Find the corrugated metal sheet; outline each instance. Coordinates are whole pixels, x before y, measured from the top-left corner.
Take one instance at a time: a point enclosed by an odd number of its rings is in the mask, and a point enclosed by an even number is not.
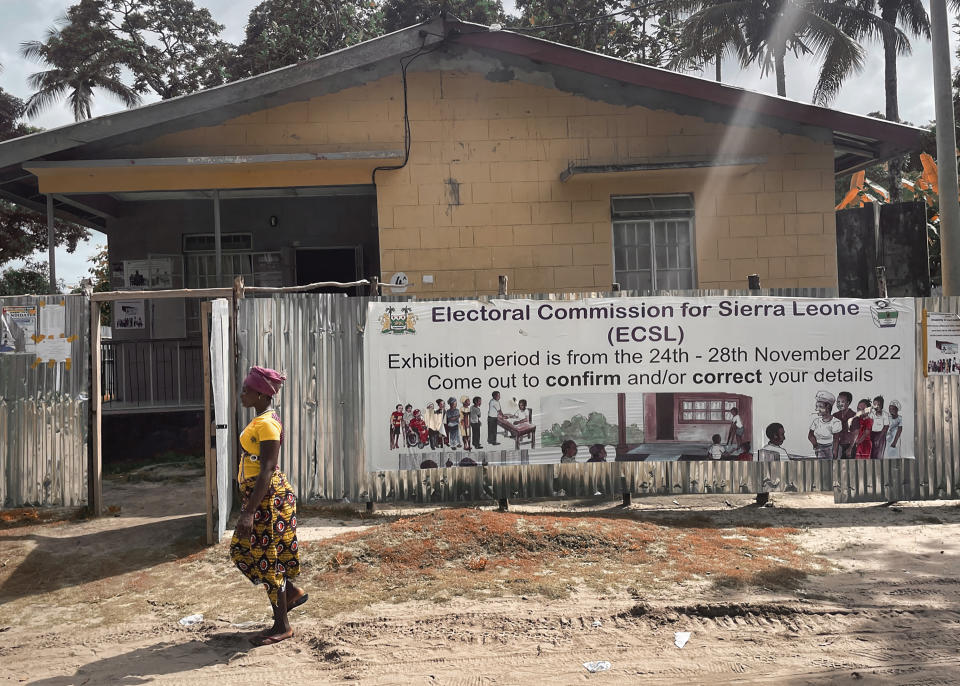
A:
[[[70,370],[64,364],[32,366],[35,356],[22,353],[0,353],[0,507],[35,506],[73,506],[85,504],[87,499],[86,483],[89,427],[89,300],[81,295],[64,296],[17,296],[0,298],[0,306],[21,305],[38,305],[41,300],[48,302],[63,301],[65,306],[65,330],[68,335],[77,334],[77,340],[72,343]]]
[[[626,462],[448,468],[422,470],[366,472],[362,430],[363,402],[362,336],[368,299],[337,295],[287,294],[267,299],[242,300],[239,313],[240,367],[259,364],[285,370],[289,378],[278,402],[286,430],[283,463],[301,498],[374,501],[461,502],[508,498],[578,497],[659,494],[790,492],[834,492],[836,502],[857,502],[960,497],[960,439],[956,415],[960,404],[957,378],[918,378],[916,410],[917,460],[810,461],[782,463],[692,462],[670,463]],[[831,289],[774,289],[758,292],[708,290],[658,293],[676,296],[727,296],[836,297]],[[917,311],[960,311],[960,298],[917,300]],[[590,297],[611,297],[610,292],[542,295],[514,295],[509,297],[549,300],[571,300]],[[622,292],[623,298],[652,295]],[[404,301],[410,298],[388,297],[383,300]]]

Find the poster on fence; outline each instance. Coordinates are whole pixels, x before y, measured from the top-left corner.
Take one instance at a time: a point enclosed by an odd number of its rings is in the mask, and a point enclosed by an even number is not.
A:
[[[37,307],[33,305],[25,306],[20,305],[16,306],[3,306],[0,310],[0,353],[9,352],[18,352],[33,353],[35,349],[35,341],[34,337],[37,333]]]
[[[661,297],[552,301],[530,300],[370,302],[365,333],[365,427],[369,470],[388,470],[477,465],[623,461],[862,459],[913,457],[913,398],[916,369],[914,308],[912,299],[869,300],[745,297]]]
[[[923,312],[924,346],[924,372],[926,376],[943,376],[960,374],[960,314],[954,313]]]

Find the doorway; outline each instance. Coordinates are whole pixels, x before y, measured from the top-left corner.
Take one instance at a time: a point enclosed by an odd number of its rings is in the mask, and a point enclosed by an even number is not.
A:
[[[297,248],[296,253],[296,284],[301,286],[324,281],[351,282],[361,279],[362,269],[362,246],[340,246],[338,247],[308,248]],[[340,288],[320,288],[313,292],[345,292]],[[355,287],[346,291],[349,295],[359,295],[359,289]]]
[[[675,440],[674,429],[674,394],[670,393],[656,393],[656,439],[661,440],[670,441]]]

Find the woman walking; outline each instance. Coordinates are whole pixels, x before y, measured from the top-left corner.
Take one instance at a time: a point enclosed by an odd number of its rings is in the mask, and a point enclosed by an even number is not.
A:
[[[300,572],[296,525],[296,497],[285,475],[280,471],[278,461],[284,433],[278,414],[270,405],[286,377],[271,369],[253,366],[244,380],[240,398],[243,407],[255,409],[256,415],[240,435],[241,453],[238,476],[242,500],[241,511],[230,547],[231,559],[250,581],[265,588],[271,603],[274,621],[272,627],[250,640],[256,645],[269,645],[292,637],[293,633],[288,620],[288,611],[306,602],[309,596],[290,581]]]

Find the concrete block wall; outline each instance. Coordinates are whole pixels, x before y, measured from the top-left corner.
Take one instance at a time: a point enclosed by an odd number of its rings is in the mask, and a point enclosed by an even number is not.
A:
[[[743,288],[748,274],[758,273],[765,287],[837,286],[832,143],[828,131],[820,141],[762,127],[721,125],[667,111],[613,105],[518,81],[491,81],[473,72],[425,71],[408,74],[412,143],[409,164],[401,170],[377,172],[377,193],[382,280],[401,270],[412,280],[411,293],[444,296],[497,292],[499,274],[507,274],[512,292],[608,290],[613,279],[610,196],[657,193],[693,193],[695,200],[695,235],[699,288]],[[243,154],[398,149],[402,148],[402,92],[398,75],[332,94],[239,117],[221,125],[169,135],[138,147],[137,154]],[[766,158],[756,166],[575,176],[563,183],[558,177],[568,165],[648,162],[715,156]],[[424,275],[433,275],[434,284],[423,284]]]

